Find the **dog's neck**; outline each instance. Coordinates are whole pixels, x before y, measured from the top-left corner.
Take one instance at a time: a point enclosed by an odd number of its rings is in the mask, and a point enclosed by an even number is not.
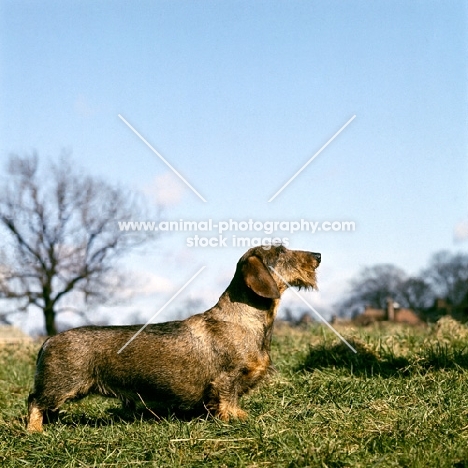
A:
[[[274,320],[276,316],[280,300],[278,299],[269,299],[257,297],[253,302],[251,297],[228,288],[220,297],[217,304],[204,314],[216,320],[235,323],[246,329],[246,334],[253,336],[258,343],[259,348],[269,352],[270,350]]]
[[[248,323],[251,327],[253,322],[258,323],[258,327],[264,330],[270,330],[276,317],[280,301],[280,299],[272,299],[259,296],[246,286],[242,279],[234,277],[231,283],[226,290],[220,297],[215,307],[209,311],[213,318],[220,320],[231,321],[239,324]]]

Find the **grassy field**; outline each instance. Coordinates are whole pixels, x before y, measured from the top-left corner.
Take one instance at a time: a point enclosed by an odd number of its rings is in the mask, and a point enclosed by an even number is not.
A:
[[[171,416],[157,421],[150,413],[140,413],[130,417],[120,412],[118,401],[94,397],[65,405],[57,423],[47,425],[44,434],[29,434],[25,431],[26,399],[32,382],[37,346],[0,348],[0,466],[5,467],[134,467],[234,467],[239,466],[294,467],[298,466],[339,467],[345,466],[366,467],[468,467],[468,328],[445,318],[439,325],[421,328],[390,326],[361,329],[343,326],[338,330],[352,342],[359,352],[355,356],[329,332],[317,324],[305,329],[277,328],[272,353],[277,371],[262,387],[243,399],[242,405],[251,415],[246,422],[224,423],[211,418],[181,419]]]

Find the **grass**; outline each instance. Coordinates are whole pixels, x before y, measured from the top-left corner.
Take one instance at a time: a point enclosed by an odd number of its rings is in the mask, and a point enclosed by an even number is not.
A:
[[[167,467],[300,467],[373,467],[468,467],[468,327],[446,319],[435,326],[418,328],[391,326],[368,328],[339,327],[339,331],[352,342],[359,354],[354,354],[328,331],[317,324],[303,330],[280,327],[276,330],[272,352],[277,371],[265,385],[242,399],[242,405],[251,415],[246,422],[225,423],[211,418],[179,419],[173,416],[157,420],[149,414],[137,414],[130,418],[122,414],[116,400],[93,397],[65,405],[57,423],[47,425],[44,434],[30,434],[25,431],[26,399],[32,382],[37,345],[0,348],[0,466],[5,467]]]

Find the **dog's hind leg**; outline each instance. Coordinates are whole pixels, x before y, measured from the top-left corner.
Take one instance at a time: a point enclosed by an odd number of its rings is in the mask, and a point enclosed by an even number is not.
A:
[[[27,430],[31,432],[42,432],[43,428],[43,411],[37,404],[34,394],[30,394],[28,400],[28,415]]]

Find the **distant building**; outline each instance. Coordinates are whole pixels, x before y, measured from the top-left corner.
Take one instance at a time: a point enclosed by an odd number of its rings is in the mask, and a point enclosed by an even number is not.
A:
[[[354,322],[361,325],[367,325],[375,322],[386,321],[416,325],[424,322],[419,317],[417,313],[410,309],[399,307],[401,306],[390,298],[387,301],[387,305],[386,309],[379,309],[368,306],[366,306],[363,313],[354,318]]]
[[[298,325],[302,324],[307,325],[313,322],[314,321],[310,314],[306,312],[303,312],[301,316],[297,322]]]
[[[431,318],[436,320],[441,317],[446,316],[451,316],[458,320],[464,321],[468,320],[468,293],[461,302],[461,303],[456,306],[453,305],[449,299],[441,298],[436,298],[432,307],[428,309],[428,314]]]
[[[468,318],[468,292],[465,297],[459,307],[460,313],[466,317]]]
[[[452,315],[452,306],[448,300],[443,298],[436,298],[434,302],[433,310],[437,313],[438,316]]]

